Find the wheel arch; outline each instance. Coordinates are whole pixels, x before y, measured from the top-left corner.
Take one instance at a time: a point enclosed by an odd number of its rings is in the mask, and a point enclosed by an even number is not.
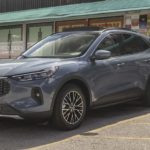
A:
[[[87,108],[90,108],[92,101],[92,96],[91,91],[88,85],[84,80],[77,77],[73,78],[71,78],[66,80],[61,83],[60,84],[59,88],[57,89],[54,95],[52,102],[51,109],[50,107],[51,114],[53,113],[54,105],[55,105],[55,101],[57,97],[57,96],[63,87],[68,84],[74,84],[80,87],[84,94],[86,98],[87,106]]]

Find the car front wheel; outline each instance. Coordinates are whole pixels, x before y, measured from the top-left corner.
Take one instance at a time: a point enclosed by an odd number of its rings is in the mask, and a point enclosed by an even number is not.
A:
[[[86,103],[85,96],[81,88],[76,85],[72,84],[68,84],[62,88],[57,97],[56,100],[54,108],[54,112],[53,119],[54,123],[59,129],[68,130],[74,129],[78,127],[82,122],[85,116],[86,112]]]

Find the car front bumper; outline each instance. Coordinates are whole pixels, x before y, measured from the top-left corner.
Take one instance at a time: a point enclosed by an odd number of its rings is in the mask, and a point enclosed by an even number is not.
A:
[[[30,118],[41,119],[50,117],[52,113],[52,106],[55,93],[57,88],[56,89],[57,84],[56,80],[54,78],[50,78],[39,80],[23,82],[19,82],[9,78],[4,79],[9,83],[10,87],[8,94],[3,94],[5,95],[0,96],[0,115],[17,115],[23,118]],[[36,97],[36,95],[38,96],[40,97]]]

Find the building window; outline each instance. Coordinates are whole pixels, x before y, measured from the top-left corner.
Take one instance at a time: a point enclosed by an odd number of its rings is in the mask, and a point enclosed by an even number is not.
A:
[[[39,41],[52,34],[53,32],[53,25],[50,23],[43,23],[41,24],[31,24],[27,25],[27,48],[31,47],[33,45]]]
[[[94,19],[90,19],[89,21],[89,25],[92,26],[104,28],[113,27],[117,27],[118,28],[123,27],[123,17],[110,17],[112,18],[108,18]]]
[[[56,32],[60,32],[64,31],[68,29],[74,28],[87,27],[88,25],[88,21],[86,20],[74,20],[72,21],[68,21],[60,22],[56,22]]]
[[[0,27],[0,58],[14,58],[21,54],[23,52],[23,48],[22,44],[23,46],[22,33],[22,26],[8,26],[6,27]]]

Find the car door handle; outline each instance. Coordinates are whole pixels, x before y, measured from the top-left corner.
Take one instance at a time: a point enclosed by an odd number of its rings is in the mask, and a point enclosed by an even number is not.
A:
[[[125,63],[119,63],[118,62],[117,67],[121,67],[125,65]]]

